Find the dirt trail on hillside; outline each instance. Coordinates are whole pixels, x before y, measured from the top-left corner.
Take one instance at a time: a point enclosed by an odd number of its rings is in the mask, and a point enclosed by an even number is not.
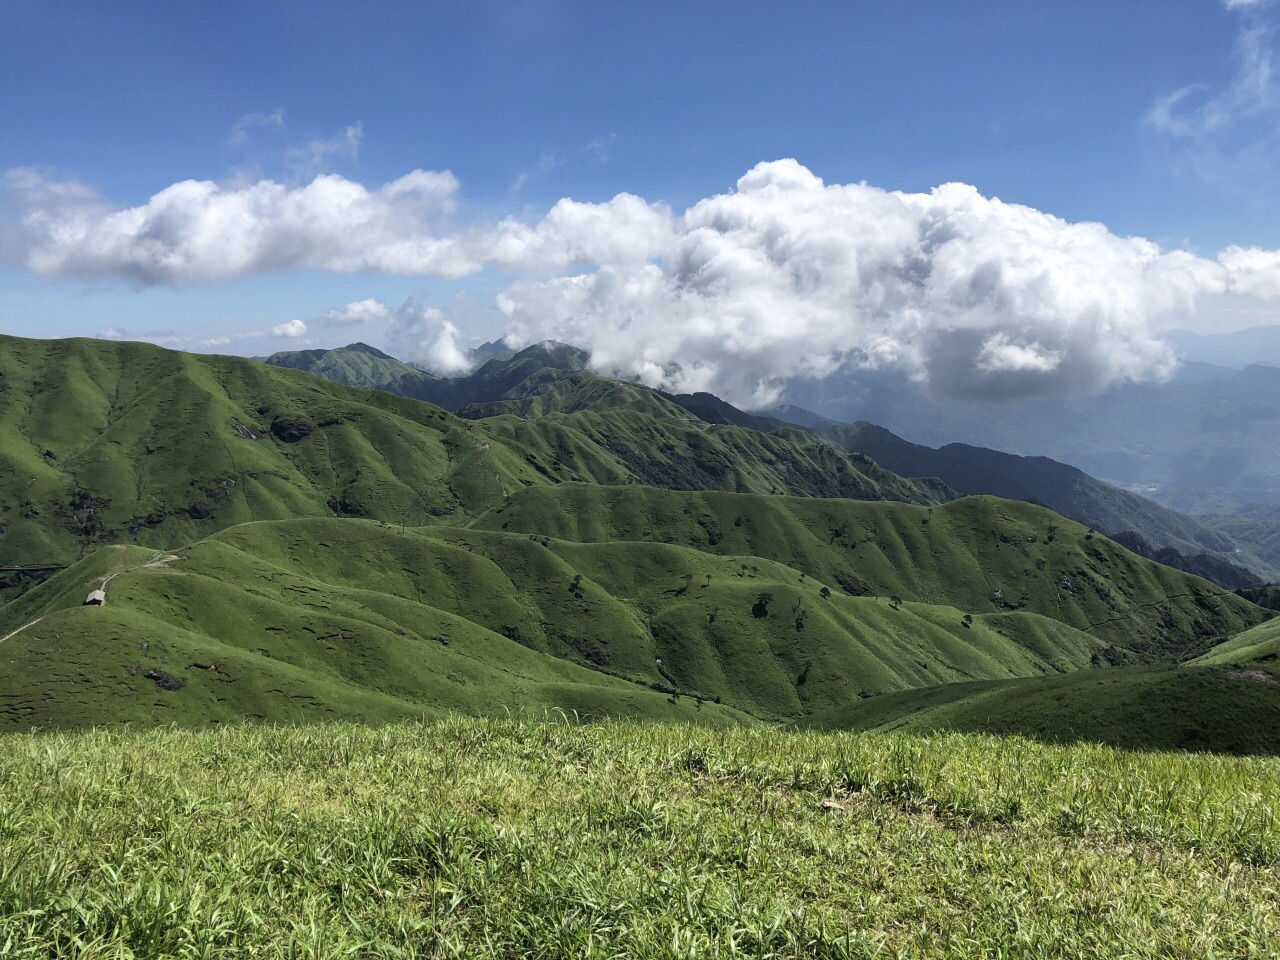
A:
[[[11,632],[0,639],[0,643],[2,643],[13,637],[39,622],[44,618],[40,617]]]

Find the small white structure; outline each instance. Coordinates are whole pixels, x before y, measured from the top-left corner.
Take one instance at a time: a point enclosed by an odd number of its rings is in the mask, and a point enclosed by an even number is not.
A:
[[[96,589],[89,593],[88,598],[84,601],[84,605],[104,605],[106,600],[106,595],[104,590],[100,589]]]

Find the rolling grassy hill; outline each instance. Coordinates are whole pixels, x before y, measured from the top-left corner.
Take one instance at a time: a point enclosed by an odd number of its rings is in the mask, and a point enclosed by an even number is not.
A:
[[[562,651],[564,631],[577,640],[589,622],[584,612],[546,641],[539,625],[560,612],[518,592],[491,562],[427,537],[356,520],[306,520],[248,524],[200,542],[178,554],[115,546],[99,551],[0,610],[0,663],[0,723],[9,728],[83,726],[124,721],[189,725],[251,718],[279,723],[343,718],[382,722],[458,711],[485,714],[562,709],[596,717],[614,715],[726,723],[747,719],[728,707],[677,697],[538,650],[550,644]],[[87,591],[112,574],[105,606],[81,606]]]
[[[1029,737],[1048,742],[1097,742],[1128,749],[1200,751],[1237,754],[1276,754],[1280,749],[1280,680],[1272,670],[1238,668],[1217,663],[1218,653],[1209,654],[1202,665],[1165,667],[1133,666],[1013,680],[951,684],[888,694],[852,702],[806,719],[804,725],[828,730],[930,732],[945,730]],[[1247,657],[1253,652],[1245,648],[1233,657]]]
[[[0,609],[0,717],[13,728],[103,723],[358,718],[380,722],[446,712],[548,711],[730,723],[794,720],[836,712],[859,700],[942,684],[1049,676],[1100,664],[1171,664],[1200,654],[1265,620],[1268,613],[1203,581],[1151,563],[1041,507],[987,497],[955,500],[947,488],[912,483],[804,432],[707,423],[656,392],[576,371],[489,408],[480,422],[380,391],[353,390],[303,372],[224,357],[195,357],[138,344],[5,339],[0,430],[0,555],[9,562],[83,559]],[[89,588],[107,585],[106,607],[80,606]]]
[[[962,681],[1044,675],[1109,663],[1178,661],[1265,619],[1267,612],[1213,586],[1143,560],[1040,507],[973,497],[940,507],[564,484],[524,490],[468,528],[437,526],[414,529],[350,518],[316,518],[239,524],[172,553],[109,546],[0,609],[6,671],[0,683],[0,715],[9,726],[84,724],[123,719],[196,723],[248,715],[276,721],[321,717],[384,719],[457,710],[473,713],[560,708],[584,715],[671,716],[715,722],[798,719],[881,693]],[[106,607],[80,606],[87,592],[111,575]]]
[[[654,543],[577,544],[515,534],[441,527],[405,532],[373,521],[317,519],[252,523],[228,529],[175,554],[120,547],[103,549],[0,610],[0,636],[34,623],[3,643],[0,715],[8,726],[91,724],[124,719],[194,723],[248,716],[277,721],[330,716],[376,720],[458,710],[472,714],[557,707],[587,715],[667,716],[708,721],[793,718],[875,692],[977,677],[1007,677],[1083,667],[1105,646],[1100,639],[1035,615],[992,613],[970,618],[946,606],[843,595],[792,568],[760,558],[716,557],[685,547]],[[105,607],[81,606],[87,592],[112,573]]]
[[[1110,646],[1100,659],[1111,663],[1184,657],[1203,650],[1266,617],[1268,613],[1205,581],[1141,559],[1111,541],[1036,505],[976,496],[937,506],[734,495],[565,484],[554,488],[530,488],[481,517],[475,525],[588,543],[640,540],[673,543],[724,556],[759,557],[783,563],[845,593],[945,605],[970,613],[1035,613],[1097,636]]]
[[[509,417],[478,425],[427,404],[376,391],[354,390],[299,371],[228,357],[188,355],[147,345],[84,340],[44,341],[3,337],[0,345],[0,566],[66,562],[97,546],[120,541],[171,548],[238,522],[306,516],[361,516],[402,523],[456,522],[483,512],[523,486],[578,480],[602,483],[644,482],[750,491],[935,500],[940,494],[902,480],[865,459],[832,450],[803,435],[770,437],[733,426],[699,428],[676,417],[619,408],[570,421],[545,418],[529,425]]]

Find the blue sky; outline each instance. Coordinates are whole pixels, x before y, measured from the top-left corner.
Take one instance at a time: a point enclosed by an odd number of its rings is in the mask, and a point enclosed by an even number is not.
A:
[[[985,301],[994,320],[936,291],[855,303],[852,292],[877,284],[875,273],[833,274],[831,263],[871,262],[866,235],[771,202],[772,236],[796,230],[787,247],[789,293],[713,269],[717,297],[693,306],[673,264],[697,246],[713,265],[763,250],[743,193],[733,248],[707,249],[683,215],[701,201],[740,192],[739,179],[761,163],[791,158],[826,187],[851,184],[921,196],[950,181],[1070,223],[1099,221],[1110,238],[1146,237],[1163,252],[1187,250],[1208,273],[1170,296],[1152,294],[1149,263],[1103,283],[1094,300],[1134,299],[1126,313],[1100,322],[1130,331],[1114,349],[1131,354],[1097,378],[1159,375],[1161,360],[1133,339],[1172,325],[1214,330],[1276,321],[1280,238],[1280,81],[1270,77],[1280,3],[1209,0],[1113,3],[659,3],[495,2],[419,4],[256,3],[107,5],[50,1],[0,7],[0,171],[0,332],[41,336],[120,334],[193,348],[252,354],[363,338],[406,354],[434,352],[447,369],[456,346],[503,333],[583,335],[604,352],[644,354],[629,367],[661,362],[671,330],[644,317],[674,312],[706,334],[675,357],[714,383],[727,362],[746,366],[755,382],[813,369],[850,348],[922,371],[942,347],[910,332],[928,324],[985,332],[969,361],[1036,374],[1071,365],[1082,316],[1100,308],[1071,296],[1031,303],[1027,291],[1056,283],[1010,267]],[[179,232],[194,228],[175,205],[158,212],[151,198],[186,180],[210,184],[221,220],[253,208],[252,220],[214,239],[225,247],[273,230],[270,247],[227,258]],[[338,235],[308,236],[315,198],[301,192],[319,175],[369,193],[365,239],[382,253],[356,257]],[[965,290],[998,267],[976,262],[1014,237],[990,238],[982,225],[1009,213],[964,199],[911,205],[913,223],[955,222],[972,243]],[[605,205],[620,192],[636,196],[668,220],[642,223]],[[766,360],[783,337],[824,341],[774,370]],[[816,205],[863,222],[878,201],[871,195]],[[451,172],[453,181],[377,193],[414,171]],[[666,285],[642,305],[630,291],[656,264]],[[565,293],[566,277],[616,276],[612,294],[593,278],[591,294]],[[844,253],[799,248],[822,231],[842,233]],[[570,228],[545,220],[561,197],[580,201]],[[843,323],[840,304],[855,316],[831,343],[814,331]],[[714,356],[707,344],[737,339],[739,352]],[[652,231],[651,242],[618,252],[638,229]],[[1068,271],[1076,284],[1095,261],[1085,256]],[[725,213],[708,208],[703,229],[720,229]],[[1045,240],[1051,250],[1078,249],[1078,238]],[[349,304],[380,303],[361,324]],[[763,302],[783,328],[759,328]],[[511,223],[541,233],[513,238]],[[1227,247],[1252,253],[1222,262]]]

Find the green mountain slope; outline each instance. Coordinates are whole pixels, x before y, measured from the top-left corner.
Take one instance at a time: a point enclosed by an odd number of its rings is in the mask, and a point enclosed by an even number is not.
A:
[[[1214,648],[1198,659],[1197,663],[1214,664],[1241,665],[1257,664],[1264,665],[1273,664],[1280,659],[1280,616],[1242,632]]]
[[[1246,670],[1220,665],[1169,667],[1129,667],[1005,681],[951,684],[880,696],[848,704],[805,720],[805,725],[827,730],[928,732],[946,730],[1031,737],[1048,742],[1089,741],[1142,750],[1189,750],[1239,754],[1280,754],[1280,680],[1271,670]]]
[[[976,496],[937,506],[679,492],[632,487],[610,488],[566,484],[553,488],[530,488],[479,519],[478,526],[590,543],[618,541],[668,542],[724,556],[759,557],[783,563],[848,594],[887,597],[944,605],[974,614],[1021,611],[1048,617],[1095,636],[1111,646],[1101,658],[1109,662],[1181,658],[1203,650],[1266,617],[1268,613],[1203,580],[1141,559],[1113,542],[1040,506]]]
[[[568,543],[539,536],[444,527],[402,532],[394,526],[348,518],[249,523],[223,531],[174,554],[114,546],[98,552],[0,610],[0,631],[9,668],[0,683],[0,715],[14,725],[169,719],[189,723],[245,715],[280,721],[320,716],[383,718],[452,709],[473,713],[557,707],[582,713],[731,720],[737,713],[705,712],[717,703],[765,719],[791,719],[878,692],[973,678],[1007,677],[1083,668],[1104,650],[1104,640],[1037,615],[995,611],[968,619],[955,607],[845,595],[791,567],[757,557],[717,556],[682,546],[656,543]],[[105,607],[81,606],[86,594],[109,577]]]
[[[341,718],[379,721],[455,711],[486,714],[559,709],[594,716],[616,715],[721,723],[745,719],[731,708],[661,692],[536,648],[566,650],[564,636],[586,645],[593,619],[579,612],[576,627],[560,609],[575,601],[567,590],[562,602],[537,604],[537,580],[514,586],[495,564],[454,545],[386,526],[353,520],[302,520],[237,526],[175,554],[120,547],[100,551],[0,610],[5,670],[0,680],[0,723],[8,727],[75,726],[124,721],[194,724],[248,717],[278,722]],[[86,593],[111,575],[105,606],[81,606]]]
[[[1024,457],[955,442],[936,449],[909,442],[874,424],[860,422],[827,429],[825,435],[843,449],[864,453],[889,470],[906,477],[936,477],[961,494],[985,494],[1040,503],[1069,518],[1108,533],[1134,531],[1157,548],[1168,547],[1190,558],[1205,553],[1219,563],[1194,571],[1201,575],[1217,572],[1216,582],[1231,588],[1256,585],[1261,582],[1222,564],[1241,565],[1263,580],[1280,578],[1280,571],[1270,559],[1239,549],[1240,544],[1217,528],[1096,479],[1071,466],[1045,457]],[[1160,562],[1178,559],[1169,555]]]
[[[366,344],[357,342],[342,348],[279,352],[265,359],[266,364],[301,370],[347,386],[363,389],[380,389],[400,395],[413,397],[430,390],[432,385],[438,378],[400,361]]]
[[[901,505],[568,486],[526,490],[488,517],[498,529],[435,527],[404,531],[391,524],[351,519],[308,519],[241,524],[171,554],[131,546],[101,550],[0,610],[7,670],[0,680],[0,714],[8,726],[77,725],[125,720],[194,723],[248,716],[277,721],[338,717],[385,719],[451,710],[485,714],[518,709],[733,722],[744,717],[790,720],[831,711],[868,696],[943,683],[1052,674],[1120,660],[1170,659],[1262,619],[1264,612],[1231,595],[1132,556],[1072,525],[1053,534],[1055,561],[1087,564],[1095,572],[1077,580],[1105,609],[1106,618],[1081,588],[1044,603],[1030,583],[1019,610],[987,593],[986,578],[1012,576],[1036,558],[974,526],[998,518],[1005,534],[1053,515],[1022,504],[972,498],[932,510]],[[945,565],[894,581],[895,552],[909,545],[919,529]],[[530,506],[551,519],[554,503],[567,539],[514,531]],[[570,528],[574,518],[595,523],[644,522],[600,543]],[[832,520],[858,530],[859,547],[829,535]],[[86,594],[108,578],[106,606],[81,606]],[[696,531],[694,544],[665,543],[679,527]],[[580,514],[581,493],[611,494]],[[848,595],[858,584],[881,595]]]
[[[0,348],[0,566],[67,562],[93,546],[120,541],[169,548],[239,522],[305,516],[362,516],[405,524],[453,522],[481,513],[523,486],[581,480],[602,483],[665,483],[726,489],[929,500],[938,497],[859,458],[822,446],[804,434],[770,437],[736,427],[701,428],[656,408],[525,424],[513,417],[473,424],[426,404],[378,391],[354,390],[302,372],[229,357],[188,355],[146,345],[83,340],[41,341],[4,337]]]
[[[505,448],[478,428],[435,407],[375,391],[355,391],[307,374],[228,357],[194,356],[144,345],[81,340],[39,341],[5,337],[0,343],[0,368],[7,388],[0,398],[0,560],[8,563],[68,561],[87,548],[115,540],[169,547],[246,520],[312,515],[361,515],[420,523],[445,515],[482,510],[501,499],[503,485],[544,482],[531,457]]]

